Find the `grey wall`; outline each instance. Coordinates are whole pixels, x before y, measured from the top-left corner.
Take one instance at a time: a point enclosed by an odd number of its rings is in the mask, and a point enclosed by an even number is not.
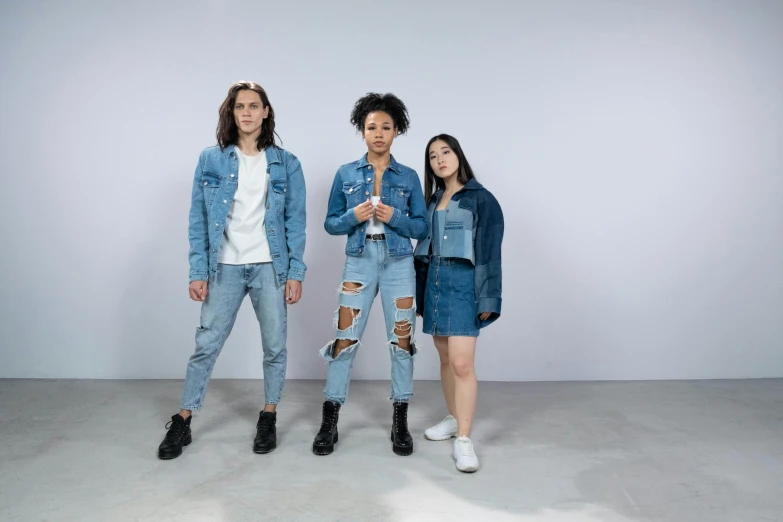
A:
[[[578,0],[507,2],[479,2],[104,2],[3,2],[0,11],[2,217],[0,377],[181,378],[191,351],[200,308],[187,298],[187,218],[191,179],[199,152],[214,141],[217,109],[232,81],[255,79],[268,89],[285,147],[301,157],[308,186],[308,271],[303,301],[290,310],[289,377],[323,379],[326,367],[315,352],[333,336],[332,319],[343,262],[344,238],[327,236],[322,227],[330,184],[337,167],[362,155],[363,143],[347,121],[354,100],[368,91],[392,91],[408,104],[412,118],[411,132],[394,144],[396,158],[422,172],[424,144],[431,135],[445,131],[459,137],[481,181],[496,194],[505,211],[503,318],[480,335],[477,362],[479,377],[486,380],[645,379],[783,376],[783,3],[776,1],[642,1]],[[247,301],[214,372],[215,377],[260,377],[259,330]],[[376,302],[354,377],[383,380],[390,370],[379,306]],[[430,338],[420,333],[416,378],[438,378],[437,361]]]

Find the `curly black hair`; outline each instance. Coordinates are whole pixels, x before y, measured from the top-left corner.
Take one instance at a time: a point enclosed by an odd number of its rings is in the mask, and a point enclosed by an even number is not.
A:
[[[396,127],[399,134],[405,134],[410,125],[410,121],[407,109],[404,103],[397,97],[391,93],[387,93],[382,95],[377,93],[369,93],[356,102],[352,111],[350,121],[357,129],[361,133],[364,129],[365,120],[370,113],[378,111],[384,112],[390,115]]]

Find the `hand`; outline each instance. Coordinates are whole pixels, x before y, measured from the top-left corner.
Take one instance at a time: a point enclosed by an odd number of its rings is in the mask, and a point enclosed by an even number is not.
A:
[[[356,206],[353,210],[357,220],[361,223],[368,221],[372,217],[374,210],[373,206],[369,198],[366,202]]]
[[[191,299],[195,301],[205,301],[208,293],[208,285],[206,281],[197,281],[190,282],[189,289],[189,294]]]
[[[386,205],[379,201],[377,206],[375,210],[375,214],[378,219],[384,223],[388,223],[393,216],[394,212],[394,207]]]
[[[300,300],[302,292],[302,285],[301,281],[295,280],[287,280],[286,284],[285,293],[285,300],[286,304],[296,304]]]
[[[485,320],[489,318],[492,314],[491,312],[484,312],[479,315],[480,320],[484,321]]]

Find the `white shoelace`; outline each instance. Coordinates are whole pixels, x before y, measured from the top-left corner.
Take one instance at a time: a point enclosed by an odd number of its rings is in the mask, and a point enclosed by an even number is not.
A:
[[[450,415],[446,417],[436,426],[440,427],[444,427],[449,424],[452,420],[454,418]]]
[[[475,457],[475,454],[472,443],[469,438],[464,440],[457,439],[458,449],[460,456],[471,457]]]

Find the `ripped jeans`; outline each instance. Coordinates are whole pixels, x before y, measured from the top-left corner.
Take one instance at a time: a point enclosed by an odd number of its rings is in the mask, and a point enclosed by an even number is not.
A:
[[[415,274],[412,256],[397,258],[389,257],[385,241],[372,241],[368,239],[361,257],[347,256],[342,283],[358,283],[360,288],[352,289],[341,285],[339,292],[339,307],[352,310],[353,323],[343,330],[338,328],[339,308],[335,314],[336,339],[353,340],[352,344],[334,356],[334,340],[320,350],[321,356],[329,363],[325,393],[325,399],[343,404],[347,396],[352,368],[374,299],[380,290],[391,360],[391,400],[398,402],[407,402],[412,395],[414,359],[417,350],[413,341],[413,334],[415,330]],[[402,339],[410,340],[409,351],[399,347],[398,342]]]

